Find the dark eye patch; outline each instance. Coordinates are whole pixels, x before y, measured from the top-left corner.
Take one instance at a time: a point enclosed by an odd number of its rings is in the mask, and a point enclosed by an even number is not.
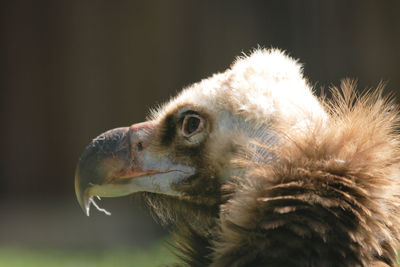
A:
[[[172,142],[174,139],[176,135],[176,124],[174,119],[174,115],[171,114],[166,117],[164,122],[163,125],[163,130],[161,136],[161,144],[165,146],[169,146]]]
[[[177,114],[170,114],[166,116],[162,124],[159,138],[161,145],[166,146],[170,146],[176,137],[177,131],[178,126],[184,135],[189,136],[195,132],[200,128],[198,127],[204,127],[203,125],[204,123],[202,117],[195,111],[191,110],[187,110],[179,115],[177,118]],[[186,126],[183,125],[186,124]]]

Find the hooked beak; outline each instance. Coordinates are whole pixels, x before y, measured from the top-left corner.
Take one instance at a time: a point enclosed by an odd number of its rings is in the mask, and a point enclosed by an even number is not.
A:
[[[130,127],[117,128],[106,132],[97,137],[87,146],[78,163],[75,174],[75,189],[78,201],[85,214],[89,216],[90,205],[91,203],[100,210],[106,212],[98,207],[93,200],[93,196],[102,197],[111,197],[124,196],[136,192],[150,192],[178,196],[181,194],[172,188],[173,184],[180,182],[181,180],[194,174],[194,168],[173,162],[168,157],[168,153],[156,152],[151,151],[151,144],[153,140],[155,127],[155,123],[151,122],[135,124]]]

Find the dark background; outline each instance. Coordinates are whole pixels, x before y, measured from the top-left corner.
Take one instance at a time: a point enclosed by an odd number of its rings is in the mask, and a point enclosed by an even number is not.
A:
[[[235,57],[258,46],[281,48],[304,63],[305,73],[317,89],[339,83],[340,79],[346,77],[358,78],[360,87],[374,87],[382,80],[386,81],[388,90],[399,96],[400,84],[400,1],[320,1],[162,1],[83,1],[79,0],[61,1],[9,1],[0,2],[0,124],[0,245],[91,247],[104,247],[118,245],[147,245],[164,233],[132,198],[106,199],[101,204],[113,212],[113,216],[108,217],[93,210],[93,217],[85,218],[77,203],[73,187],[74,169],[81,152],[91,139],[108,129],[143,121],[149,108],[165,101],[183,87],[228,67]]]

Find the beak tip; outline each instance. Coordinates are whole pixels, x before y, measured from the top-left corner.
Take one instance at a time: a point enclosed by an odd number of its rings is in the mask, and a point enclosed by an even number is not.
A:
[[[81,196],[77,195],[77,198],[79,205],[86,216],[89,216],[90,204],[90,197],[87,196],[87,194],[82,194]]]
[[[89,217],[90,215],[89,210],[90,212],[90,202],[88,197],[86,197],[82,200],[84,200],[81,206],[83,211],[85,215]]]
[[[78,199],[78,202],[84,214],[89,217],[90,215],[90,197],[86,196],[86,193],[85,196],[81,198],[81,200]]]
[[[90,202],[90,198],[87,193],[87,190],[82,191],[82,189],[79,185],[79,167],[76,172],[75,179],[75,191],[78,203],[82,210],[86,216],[89,216]]]
[[[86,207],[86,210],[84,210],[85,215],[88,217],[90,216],[89,211],[90,210],[89,207],[90,206]]]

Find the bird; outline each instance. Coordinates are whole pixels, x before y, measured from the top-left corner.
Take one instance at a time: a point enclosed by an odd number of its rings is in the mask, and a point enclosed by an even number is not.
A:
[[[75,187],[77,199],[85,214],[89,215],[91,205],[105,212],[95,201],[101,197],[116,197],[134,194],[143,199],[158,222],[172,227],[177,256],[180,261],[177,266],[396,266],[400,239],[400,186],[399,113],[393,97],[383,95],[383,85],[358,94],[356,82],[346,79],[330,90],[330,96],[316,96],[313,87],[304,75],[302,64],[279,49],[258,48],[237,58],[227,70],[188,86],[166,103],[151,110],[151,114],[145,122],[110,130],[93,139],[81,155],[75,173]]]

